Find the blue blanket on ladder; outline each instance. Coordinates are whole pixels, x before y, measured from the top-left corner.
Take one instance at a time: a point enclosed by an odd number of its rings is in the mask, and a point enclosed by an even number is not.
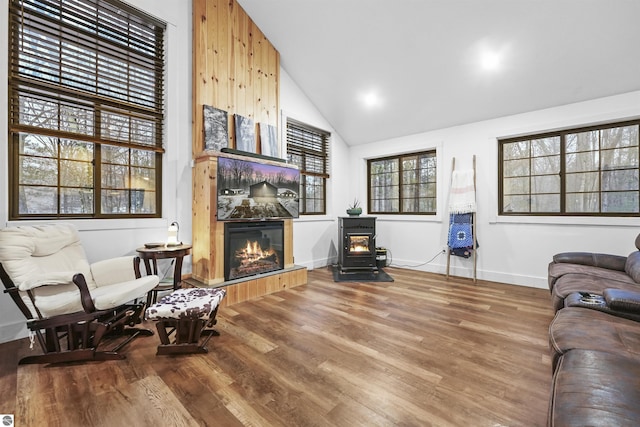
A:
[[[450,214],[450,221],[448,237],[448,246],[452,255],[461,256],[467,258],[470,256],[473,249],[473,213],[465,213],[463,214]]]

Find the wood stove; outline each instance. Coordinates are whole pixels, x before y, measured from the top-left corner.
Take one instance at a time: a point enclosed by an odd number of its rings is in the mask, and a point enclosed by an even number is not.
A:
[[[225,260],[224,264],[225,280],[231,280],[262,273],[284,269],[284,221],[256,221],[254,222],[231,222],[225,223],[224,238],[224,254]]]
[[[364,270],[377,271],[375,237],[376,237],[375,226],[376,217],[339,217],[339,241],[341,245],[339,252],[339,266],[341,271],[360,270]]]

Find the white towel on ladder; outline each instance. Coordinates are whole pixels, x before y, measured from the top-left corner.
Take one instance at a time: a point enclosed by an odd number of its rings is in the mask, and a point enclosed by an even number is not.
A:
[[[453,214],[460,213],[465,213],[476,212],[476,203],[474,177],[474,170],[461,170],[459,171],[453,171],[452,178],[449,202],[449,213]]]

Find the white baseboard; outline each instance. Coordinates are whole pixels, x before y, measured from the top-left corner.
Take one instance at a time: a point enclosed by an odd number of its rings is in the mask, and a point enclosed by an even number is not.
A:
[[[476,272],[476,279],[516,285],[536,288],[547,289],[547,277],[540,277],[510,273],[502,272],[490,271],[478,269]],[[436,263],[422,264],[418,261],[393,259],[392,265],[400,268],[404,268],[440,274],[446,274],[446,263]],[[460,266],[450,266],[450,275],[473,279],[473,274],[472,267]]]
[[[295,264],[305,267],[309,270],[312,270],[318,268],[322,268],[327,266],[330,265],[329,258],[323,258],[321,259],[313,260]]]

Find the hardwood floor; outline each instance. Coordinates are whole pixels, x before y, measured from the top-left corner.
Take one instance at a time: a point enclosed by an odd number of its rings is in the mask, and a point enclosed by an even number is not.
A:
[[[335,283],[329,269],[310,270],[308,284],[220,309],[218,319],[219,336],[208,342],[209,354],[181,356],[155,356],[157,336],[137,339],[125,349],[127,360],[65,365],[17,365],[17,360],[30,352],[27,339],[0,345],[0,414],[15,414],[15,426],[468,426],[541,426],[545,424],[551,377],[547,333],[552,314],[548,291],[481,281],[474,285],[470,280],[394,268],[385,269],[396,280],[391,283]]]

